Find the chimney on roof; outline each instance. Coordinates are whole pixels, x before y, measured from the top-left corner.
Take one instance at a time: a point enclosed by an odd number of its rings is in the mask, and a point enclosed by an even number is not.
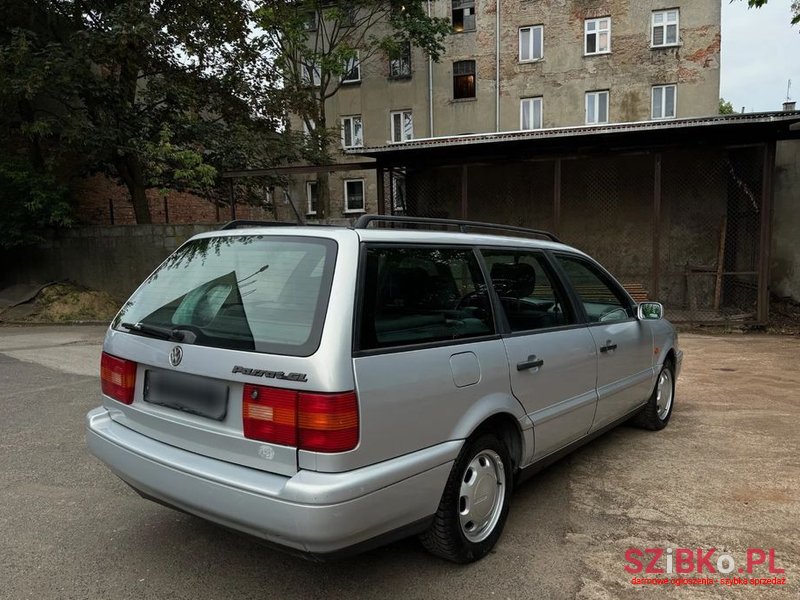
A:
[[[796,103],[797,102],[788,100],[783,103],[783,111],[788,112],[797,110],[796,109]]]

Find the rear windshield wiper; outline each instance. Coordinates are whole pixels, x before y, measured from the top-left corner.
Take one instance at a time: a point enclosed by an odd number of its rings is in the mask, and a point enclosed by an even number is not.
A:
[[[147,324],[141,322],[135,323],[122,322],[121,326],[127,329],[140,333],[154,337],[167,340],[183,341],[185,337],[185,333],[175,328],[165,327],[155,325]]]

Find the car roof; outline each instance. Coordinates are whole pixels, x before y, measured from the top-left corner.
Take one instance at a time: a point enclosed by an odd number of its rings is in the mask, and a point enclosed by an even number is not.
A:
[[[563,243],[521,236],[448,231],[395,228],[354,228],[342,226],[297,226],[264,227],[256,226],[244,228],[208,231],[196,235],[191,239],[201,239],[220,236],[294,236],[339,239],[343,240],[355,236],[362,242],[387,243],[441,244],[453,245],[542,249],[567,251],[583,255],[582,251]]]

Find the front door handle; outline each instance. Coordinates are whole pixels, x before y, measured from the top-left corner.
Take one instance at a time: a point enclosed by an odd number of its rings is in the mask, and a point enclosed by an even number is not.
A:
[[[535,355],[530,355],[527,360],[517,363],[516,367],[518,371],[520,371],[528,369],[541,367],[544,363],[543,359],[537,359]]]
[[[605,345],[600,348],[601,353],[606,353],[617,349],[617,344],[613,344],[611,340],[607,340]]]

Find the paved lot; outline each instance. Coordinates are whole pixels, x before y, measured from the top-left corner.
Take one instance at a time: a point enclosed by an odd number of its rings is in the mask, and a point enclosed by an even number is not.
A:
[[[800,401],[799,340],[761,335],[716,337],[683,335],[686,359],[671,425],[659,434],[621,427],[546,470],[517,491],[503,539],[493,554],[474,566],[454,566],[426,555],[412,539],[345,561],[317,565],[264,548],[252,540],[140,499],[84,451],[83,414],[98,403],[97,367],[102,328],[66,327],[60,328],[0,328],[0,580],[0,598],[326,598],[665,598],[752,598],[797,598],[800,593]],[[747,547],[775,548],[778,566],[783,568],[790,585],[775,589],[677,587],[636,589],[624,569],[626,548],[717,548],[731,553],[742,564]]]

